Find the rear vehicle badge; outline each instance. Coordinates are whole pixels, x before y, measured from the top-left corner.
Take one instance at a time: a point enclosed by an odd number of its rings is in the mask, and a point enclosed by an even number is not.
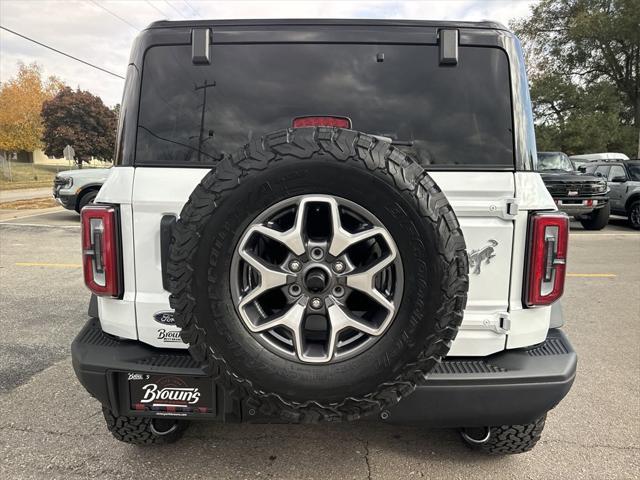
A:
[[[172,342],[183,343],[180,335],[180,330],[175,330],[175,331],[163,329],[158,329],[157,333],[158,333],[157,339],[162,341],[166,343],[174,343]]]
[[[175,324],[174,313],[173,311],[159,311],[161,312],[156,312],[153,316],[155,321],[162,324],[167,325],[173,325]]]
[[[488,245],[480,249],[474,250],[469,254],[469,266],[473,269],[470,273],[477,274],[481,274],[481,265],[484,260],[486,264],[489,264],[491,259],[495,256],[495,251],[494,247],[498,245],[497,241],[493,239],[488,240]]]

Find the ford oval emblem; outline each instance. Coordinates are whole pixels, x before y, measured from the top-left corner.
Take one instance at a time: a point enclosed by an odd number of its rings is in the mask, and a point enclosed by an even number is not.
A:
[[[173,325],[175,324],[174,313],[173,311],[162,311],[155,313],[153,316],[155,321],[162,324],[167,325]]]

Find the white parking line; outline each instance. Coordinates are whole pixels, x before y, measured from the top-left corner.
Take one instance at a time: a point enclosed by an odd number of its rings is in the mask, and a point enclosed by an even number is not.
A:
[[[571,232],[570,235],[571,236],[577,237],[582,236],[590,236],[588,237],[595,236],[631,236],[640,237],[640,233],[628,233],[624,232],[618,233],[579,233]]]
[[[16,220],[20,219],[29,218],[45,215],[58,212],[63,212],[64,210],[60,207],[50,207],[52,208],[47,208],[46,211],[38,213],[27,215],[22,215],[18,214],[12,218],[6,220]]]
[[[608,273],[567,273],[566,276],[569,277],[573,277],[594,278],[614,278],[618,276],[616,274]]]
[[[57,225],[41,224],[23,223],[1,222],[0,221],[0,225],[17,226],[35,227],[52,228],[60,228],[75,229],[79,229],[82,227],[79,225]]]
[[[31,262],[18,262],[14,265],[24,267],[40,267],[63,268],[82,268],[82,264],[73,264],[53,263]]]

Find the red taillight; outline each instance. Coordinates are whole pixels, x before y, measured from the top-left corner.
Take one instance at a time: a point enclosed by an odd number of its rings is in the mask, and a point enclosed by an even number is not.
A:
[[[530,216],[529,235],[529,260],[527,278],[527,290],[525,296],[525,301],[528,307],[548,305],[552,303],[562,296],[564,289],[568,240],[569,222],[567,215],[558,213],[541,213]]]
[[[296,117],[293,121],[293,128],[310,127],[333,127],[351,129],[351,121],[348,117],[328,116],[305,116],[303,117]]]
[[[107,296],[118,297],[121,293],[117,209],[112,206],[91,205],[83,208],[81,212],[83,266],[85,285],[94,293],[99,296]]]

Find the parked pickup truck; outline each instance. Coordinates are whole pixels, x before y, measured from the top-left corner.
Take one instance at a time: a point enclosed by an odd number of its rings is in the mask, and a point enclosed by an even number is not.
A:
[[[601,178],[576,171],[571,161],[567,155],[561,152],[538,152],[538,163],[537,168],[558,209],[579,220],[583,227],[588,230],[601,230],[608,224],[610,212],[607,183]]]

